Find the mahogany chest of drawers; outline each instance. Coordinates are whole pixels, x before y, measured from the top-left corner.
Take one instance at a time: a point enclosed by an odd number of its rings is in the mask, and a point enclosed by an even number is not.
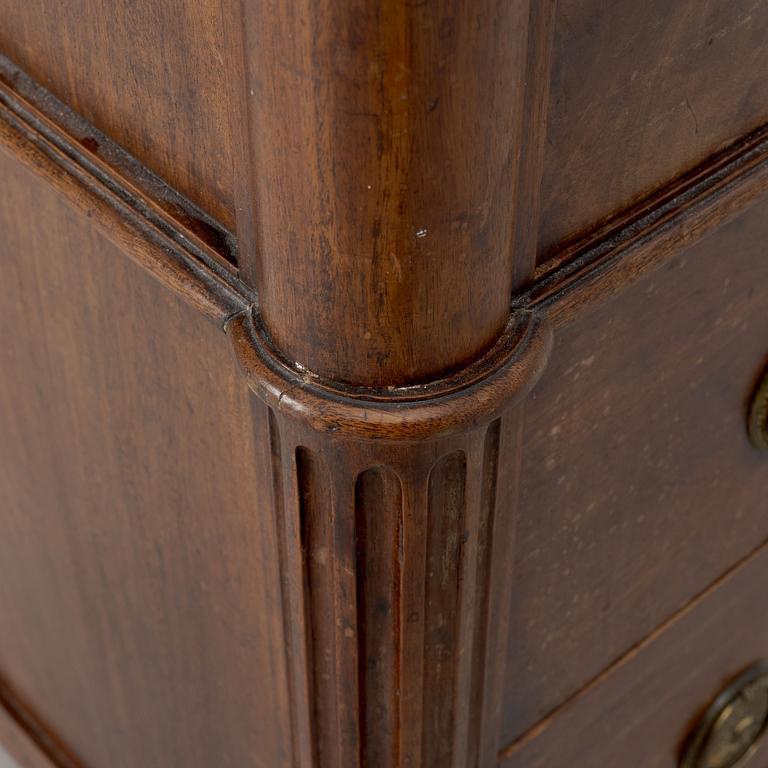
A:
[[[0,743],[23,768],[759,768],[768,761],[768,616],[768,3],[764,0],[154,0],[0,0]]]

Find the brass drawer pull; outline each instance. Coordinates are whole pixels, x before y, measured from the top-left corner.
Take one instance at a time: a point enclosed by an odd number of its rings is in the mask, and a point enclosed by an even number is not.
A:
[[[750,408],[748,428],[751,441],[758,449],[768,450],[768,371],[766,371],[756,391]]]
[[[766,731],[768,724],[768,662],[760,662],[742,674],[720,693],[703,715],[687,743],[680,768],[743,768],[755,753],[759,741]]]

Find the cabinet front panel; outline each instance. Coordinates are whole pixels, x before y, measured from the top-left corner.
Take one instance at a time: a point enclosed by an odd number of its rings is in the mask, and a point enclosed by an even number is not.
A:
[[[768,657],[768,621],[764,611],[754,609],[764,603],[765,584],[768,577],[768,552],[764,549],[668,626],[627,661],[543,724],[532,738],[512,749],[501,763],[504,768],[603,768],[620,765],[624,768],[676,768],[690,736],[706,708],[741,673]],[[762,738],[749,765],[759,768],[768,762],[768,742]],[[721,748],[729,743],[727,722],[720,730]]]
[[[701,163],[712,153],[768,121],[768,5],[762,0],[653,0],[639,3],[634,0],[561,0],[557,4],[551,90],[542,195],[540,255],[545,258],[560,241],[591,227],[679,174]]]
[[[527,406],[512,608],[513,612],[507,672],[506,735],[510,742],[588,681],[768,537],[768,453],[752,447],[747,433],[747,406],[768,361],[768,210],[764,202],[603,303],[584,312],[557,332],[550,364]]]

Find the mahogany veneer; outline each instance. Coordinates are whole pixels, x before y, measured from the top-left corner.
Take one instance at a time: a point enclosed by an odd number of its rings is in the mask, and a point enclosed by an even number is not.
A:
[[[67,5],[0,0],[0,740],[23,766],[70,768],[277,768],[676,767],[698,719],[722,687],[768,654],[766,627],[758,608],[766,573],[768,462],[750,404],[768,363],[768,12],[759,0],[607,4],[591,0],[224,2],[78,0]],[[734,755],[747,727],[717,735]]]

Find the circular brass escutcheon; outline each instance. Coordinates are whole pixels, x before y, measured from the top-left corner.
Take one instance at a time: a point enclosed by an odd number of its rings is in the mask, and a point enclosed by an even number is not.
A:
[[[766,371],[754,395],[750,409],[748,426],[750,438],[754,446],[760,449],[768,450],[768,371]]]
[[[688,740],[680,768],[741,768],[746,765],[757,749],[758,743],[768,727],[768,662],[760,662],[749,669],[732,682],[716,699],[706,711]]]

